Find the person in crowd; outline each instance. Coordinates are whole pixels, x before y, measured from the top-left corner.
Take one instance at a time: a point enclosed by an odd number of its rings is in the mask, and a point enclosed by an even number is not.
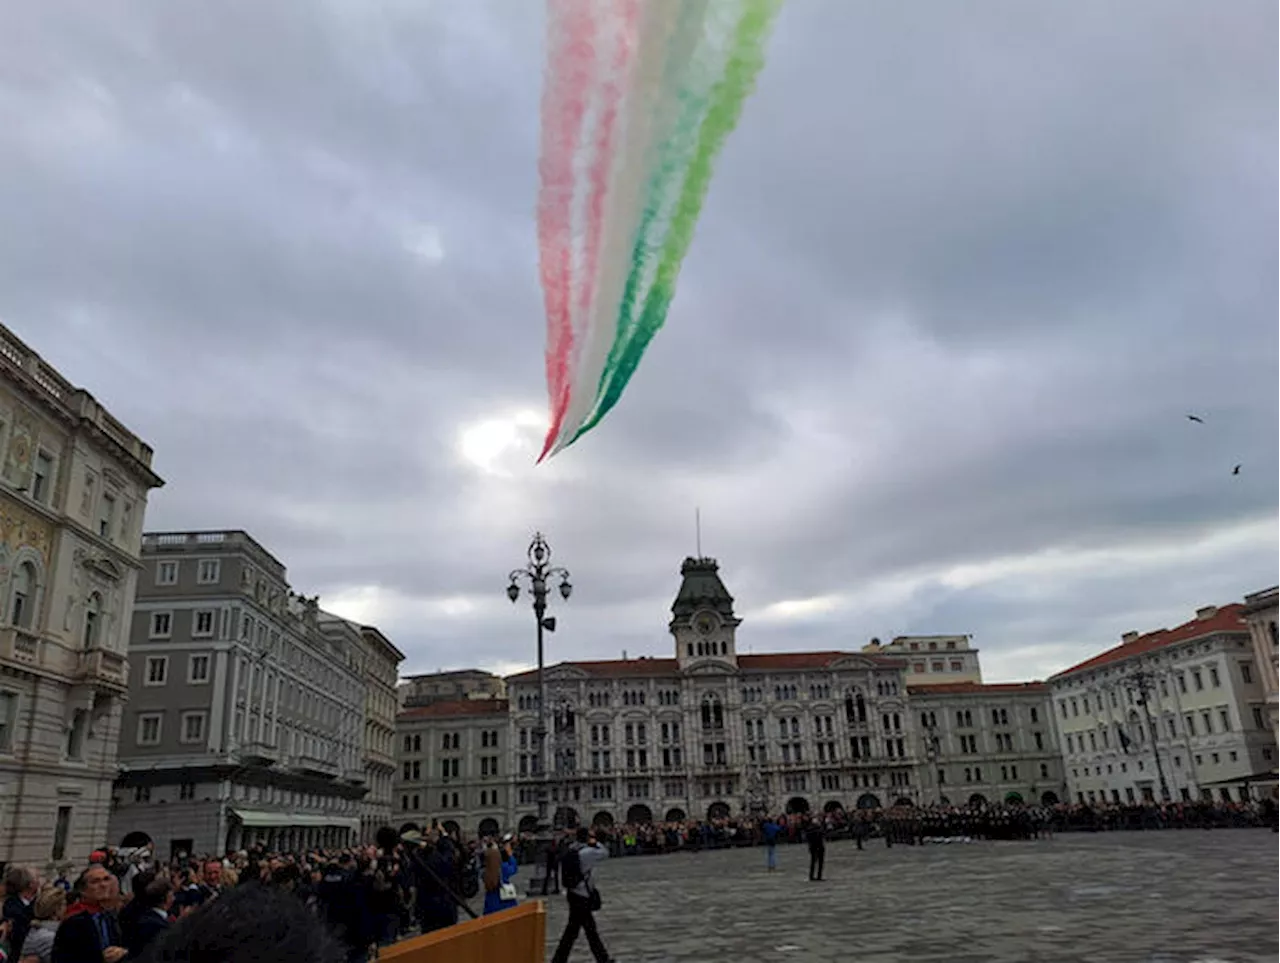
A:
[[[518,866],[513,850],[510,834],[503,839],[501,846],[491,842],[484,852],[484,862],[483,879],[485,891],[484,908],[485,915],[518,906],[518,897],[511,880],[517,874]]]
[[[199,908],[170,928],[153,943],[148,958],[149,963],[343,963],[345,952],[322,925],[296,898],[268,887],[239,887]]]
[[[559,894],[560,886],[559,866],[564,849],[570,840],[566,834],[547,847],[545,857],[545,874],[543,880],[542,895],[547,896],[550,885],[554,885],[554,893]]]
[[[111,904],[120,902],[118,881],[102,862],[94,862],[79,877],[74,888],[80,898],[68,908],[63,922],[57,928],[51,954],[51,963],[119,963],[127,954]]]
[[[34,918],[23,945],[21,957],[16,957],[23,963],[51,963],[53,944],[58,927],[66,911],[67,905],[67,892],[56,885],[46,885],[38,894],[34,903]]]
[[[9,950],[12,958],[17,959],[21,957],[25,939],[34,917],[34,904],[40,889],[40,877],[34,869],[24,866],[12,866],[5,871],[4,878],[5,896],[0,918],[10,921]]]
[[[432,832],[427,838],[426,853],[415,854],[416,865],[417,909],[422,932],[425,933],[453,925],[457,922],[457,904],[448,887],[452,886],[456,868],[455,851],[449,836]]]
[[[766,866],[768,872],[777,871],[777,845],[778,837],[782,830],[776,820],[770,818],[766,820],[761,829],[762,837],[766,847]]]
[[[367,882],[354,856],[346,854],[337,862],[326,869],[318,889],[318,901],[321,911],[321,917],[328,925],[335,938],[345,947],[347,963],[365,963],[370,945],[377,940],[370,917]]]
[[[567,963],[571,951],[580,931],[585,932],[589,947],[597,963],[611,963],[611,959],[599,935],[594,915],[603,902],[594,884],[592,873],[593,867],[608,856],[607,848],[599,844],[594,834],[583,826],[577,830],[577,843],[566,852],[560,866],[562,884],[566,893],[569,910],[569,918],[553,957],[553,963]]]
[[[160,937],[170,926],[170,914],[174,901],[174,887],[166,877],[156,877],[153,873],[142,872],[134,880],[145,880],[136,892],[121,923],[123,940],[131,961],[139,959],[154,940]]]
[[[12,931],[12,921],[7,919],[0,919],[0,963],[11,963],[12,960],[10,946],[10,939]]]
[[[825,831],[822,821],[817,818],[811,821],[806,831],[806,838],[810,855],[809,881],[822,881],[825,858]]]

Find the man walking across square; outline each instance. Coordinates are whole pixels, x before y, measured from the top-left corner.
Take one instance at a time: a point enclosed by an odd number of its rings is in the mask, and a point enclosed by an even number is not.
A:
[[[551,963],[566,963],[580,930],[585,932],[589,947],[597,963],[611,963],[611,959],[599,935],[593,913],[601,907],[601,899],[592,879],[592,867],[607,857],[608,852],[585,827],[577,830],[577,842],[564,853],[560,865],[560,880],[566,892],[569,911],[568,921]]]

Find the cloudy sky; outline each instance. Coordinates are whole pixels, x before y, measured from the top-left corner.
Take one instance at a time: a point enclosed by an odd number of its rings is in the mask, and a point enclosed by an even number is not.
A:
[[[1276,5],[1268,1],[977,0],[962,4],[791,0],[778,20],[759,88],[722,157],[670,316],[621,404],[601,427],[547,465],[532,465],[546,418],[534,226],[543,11],[533,0],[64,1],[0,6],[0,319],[153,444],[165,485],[148,508],[149,529],[246,528],[288,566],[293,585],[339,613],[376,622],[406,651],[409,672],[477,664],[507,670],[532,659],[533,615],[502,595],[535,527],[546,531],[577,587],[552,644],[555,659],[670,653],[667,613],[701,505],[703,552],[717,557],[739,606],[741,651],[855,647],[897,633],[972,632],[991,681],[1042,676],[1114,643],[1125,629],[1155,629],[1277,582]]]

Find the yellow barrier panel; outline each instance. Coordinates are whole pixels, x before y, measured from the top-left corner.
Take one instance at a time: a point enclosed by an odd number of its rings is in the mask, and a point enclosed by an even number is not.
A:
[[[378,954],[378,963],[474,963],[543,963],[545,958],[546,924],[545,904],[540,900],[531,900],[510,909],[464,922],[383,948]]]

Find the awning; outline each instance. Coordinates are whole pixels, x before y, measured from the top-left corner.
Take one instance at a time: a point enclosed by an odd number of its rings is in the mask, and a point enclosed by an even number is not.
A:
[[[234,808],[230,812],[246,827],[282,828],[327,827],[345,828],[358,833],[360,829],[360,820],[356,817],[348,817],[306,814]]]

